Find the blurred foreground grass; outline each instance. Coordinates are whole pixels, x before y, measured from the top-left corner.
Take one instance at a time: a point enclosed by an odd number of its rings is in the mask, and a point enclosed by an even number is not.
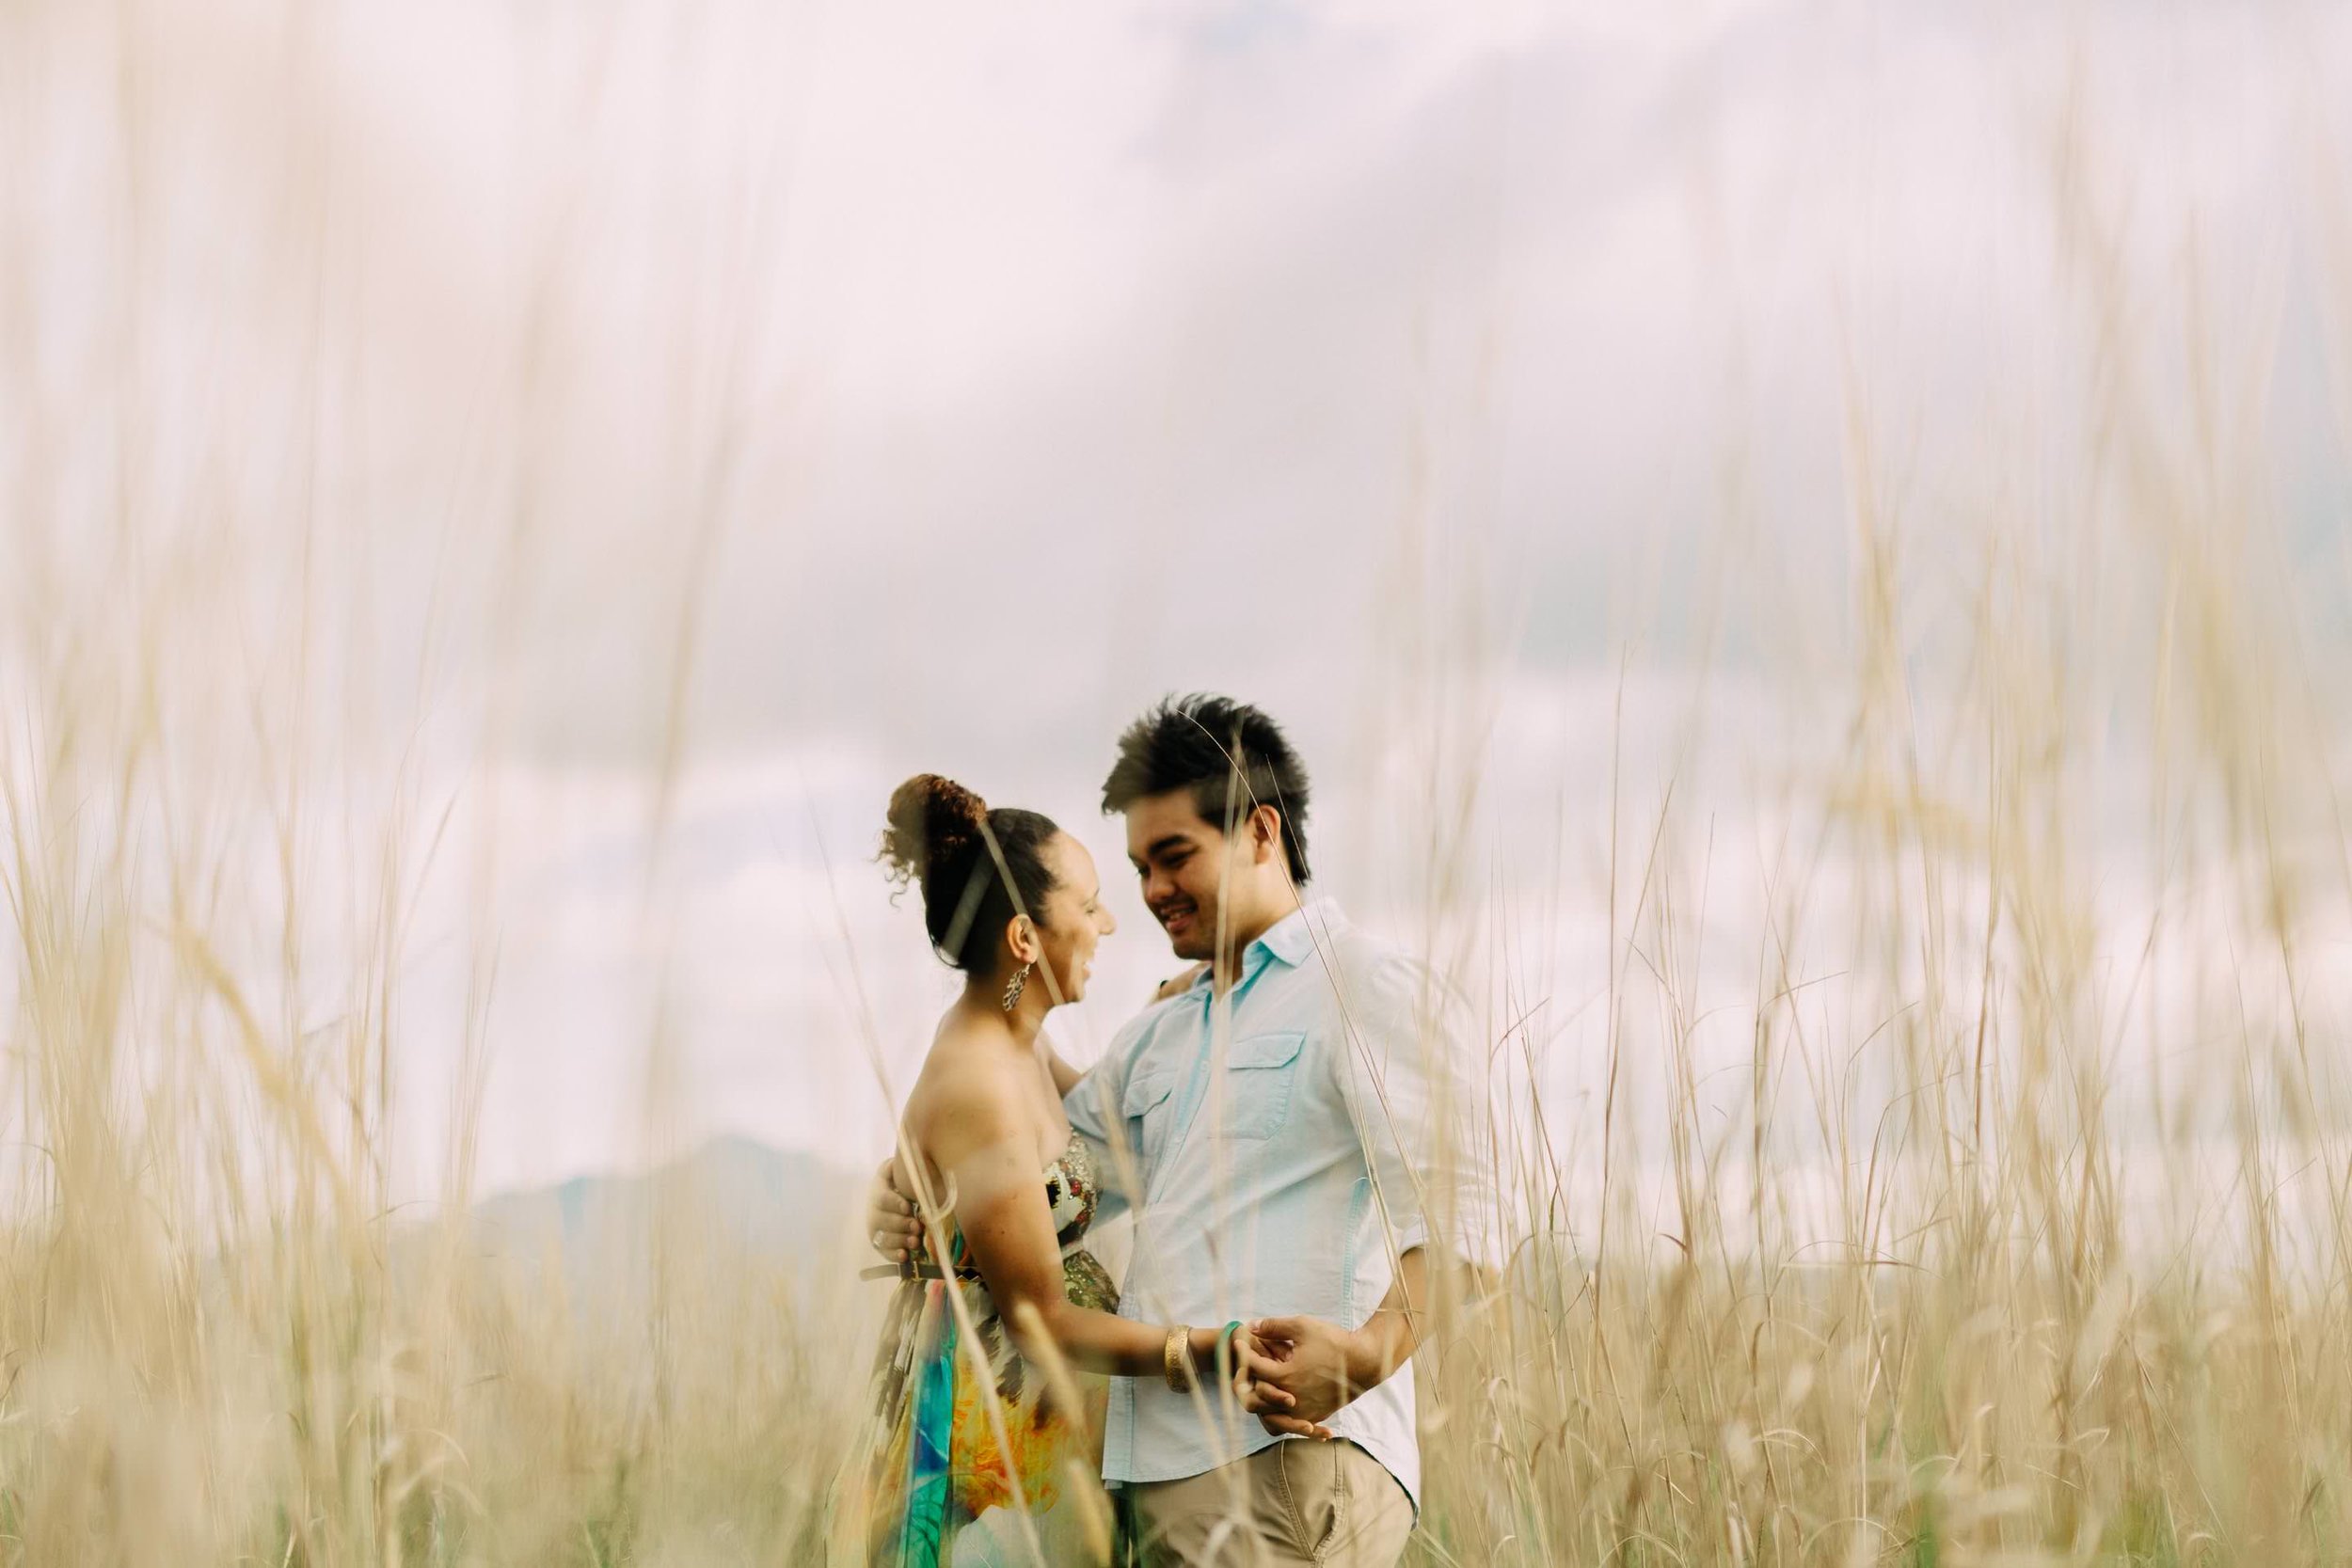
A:
[[[1598,870],[1503,879],[1544,857],[1517,823],[1490,844],[1485,732],[1505,671],[1435,639],[1417,652],[1418,777],[1391,843],[1414,939],[1450,963],[1482,1006],[1512,1245],[1491,1298],[1454,1304],[1427,1357],[1428,1509],[1412,1561],[1447,1564],[2340,1563],[2352,1560],[2352,1159],[2344,1099],[2352,868],[2338,798],[2352,742],[2341,607],[2341,480],[2318,550],[2285,545],[2263,407],[2277,340],[2127,309],[2114,228],[2066,145],[2056,186],[2075,368],[2064,406],[1987,422],[1984,469],[1923,499],[1889,450],[1869,388],[1848,387],[1844,577],[1783,604],[1773,569],[1690,594],[1786,632],[1728,700],[1699,679],[1688,712],[1619,714],[1698,739],[1756,690],[1802,716],[1704,795],[1673,765],[1615,767],[1604,820],[1567,824]],[[468,424],[496,454],[461,473],[435,549],[483,563],[478,596],[437,602],[413,643],[417,711],[388,694],[333,586],[417,563],[371,556],[364,374],[336,354],[335,279],[363,269],[310,227],[334,200],[316,149],[289,156],[258,252],[296,258],[238,297],[274,337],[229,351],[163,309],[181,198],[159,125],[182,124],[170,82],[108,78],[123,154],[97,187],[122,209],[91,273],[42,234],[43,202],[86,173],[68,144],[24,133],[0,344],[10,576],[0,669],[0,888],[6,891],[6,1204],[0,1227],[0,1565],[820,1562],[848,1506],[876,1296],[850,1284],[855,1256],[774,1258],[736,1243],[710,1194],[668,1182],[610,1272],[489,1245],[469,1212],[498,938],[477,932],[456,1018],[405,1012],[400,982],[427,875],[497,884],[495,842],[449,873],[417,739],[448,689],[491,749],[511,724],[522,587],[563,537],[566,491],[533,465],[563,442],[538,309],[568,285],[564,201],[522,270],[515,360]],[[730,475],[690,428],[654,485],[697,499],[637,560],[686,560],[684,593],[615,562],[608,589],[652,599],[654,832],[691,736],[675,699],[695,666],[705,505]],[[398,1203],[391,1084],[425,1035],[452,1070],[437,1206]],[[37,6],[9,18],[24,59],[104,50]],[[1565,973],[1518,951],[1587,921],[1602,933]],[[659,1119],[667,1040],[647,1040],[649,1119]],[[1731,1006],[1708,976],[1725,955],[1753,981]],[[2036,419],[2081,444],[2075,461],[2044,462]],[[1730,486],[1743,525],[1784,504]]]

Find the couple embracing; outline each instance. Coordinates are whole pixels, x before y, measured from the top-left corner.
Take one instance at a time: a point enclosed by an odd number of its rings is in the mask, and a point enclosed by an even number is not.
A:
[[[933,774],[912,779],[893,795],[883,858],[920,892],[931,944],[967,981],[938,1029],[872,1199],[872,1240],[898,1275],[877,1361],[875,1441],[867,1466],[868,1563],[904,1568],[981,1563],[1393,1565],[1417,1520],[1421,1484],[1412,1365],[1470,1180],[1445,1071],[1452,1010],[1428,970],[1304,894],[1308,777],[1279,728],[1259,709],[1215,696],[1166,701],[1127,729],[1103,790],[1104,813],[1123,816],[1129,857],[1148,908],[1193,972],[1171,982],[1083,1074],[1062,1061],[1041,1033],[1050,1009],[1083,997],[1096,944],[1115,930],[1090,855],[1041,814],[997,806]],[[1084,1246],[1090,1223],[1123,1210],[1136,1221],[1133,1262],[1121,1288]]]

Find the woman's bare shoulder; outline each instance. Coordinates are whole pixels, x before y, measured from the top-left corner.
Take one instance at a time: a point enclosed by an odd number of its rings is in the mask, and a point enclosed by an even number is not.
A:
[[[904,1119],[911,1138],[936,1163],[951,1163],[961,1152],[1011,1138],[1033,1136],[1027,1124],[1036,1066],[1019,1053],[991,1048],[998,1042],[959,1036],[944,1027],[907,1101]]]

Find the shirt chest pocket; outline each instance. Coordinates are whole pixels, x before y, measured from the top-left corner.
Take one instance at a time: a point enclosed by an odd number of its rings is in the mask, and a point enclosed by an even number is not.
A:
[[[1259,1034],[1234,1040],[1228,1051],[1217,1132],[1220,1136],[1243,1140],[1266,1140],[1279,1132],[1290,1117],[1306,1035],[1302,1030]]]
[[[1121,1099],[1121,1113],[1128,1148],[1136,1157],[1148,1159],[1158,1155],[1167,1136],[1167,1104],[1173,1081],[1165,1070],[1135,1073],[1126,1083]]]

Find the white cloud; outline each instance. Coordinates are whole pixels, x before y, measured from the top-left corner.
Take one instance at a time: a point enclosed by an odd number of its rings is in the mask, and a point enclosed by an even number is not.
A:
[[[891,782],[933,768],[1050,810],[1117,865],[1092,791],[1120,722],[1165,689],[1223,686],[1284,714],[1320,771],[1329,880],[1373,909],[1410,907],[1412,867],[1381,848],[1433,735],[1486,785],[1470,853],[1492,864],[1529,838],[1559,852],[1479,920],[1571,1002],[1592,991],[1617,657],[1629,643],[1628,801],[1662,793],[1710,594],[1724,606],[1724,679],[1685,787],[1715,816],[1725,879],[1750,877],[1796,795],[1832,774],[1852,652],[1852,390],[1928,665],[1963,639],[1995,527],[2064,546],[2102,495],[2104,388],[2138,388],[2145,437],[2199,485],[2194,323],[2230,405],[2327,430],[2325,363],[2258,396],[2280,328],[2324,313],[2312,168],[2344,167],[2352,132],[2320,62],[2345,56],[2352,20],[2217,7],[1338,6],[905,8],[414,6],[311,14],[245,1],[159,8],[126,79],[105,18],[46,8],[25,36],[52,76],[9,148],[33,294],[30,417],[5,469],[31,520],[9,540],[24,637],[0,654],[0,690],[29,692],[72,606],[126,648],[151,634],[167,659],[170,754],[260,858],[257,749],[309,743],[361,826],[392,811],[389,770],[419,733],[418,812],[460,799],[459,825],[417,922],[416,1043],[401,1063],[416,1150],[433,1148],[475,944],[495,944],[493,1174],[519,1178],[604,1162],[631,1121],[665,970],[689,1120],[747,1127],[848,1155],[882,1134],[850,974],[862,979],[884,1064],[903,1082],[946,983],[863,858]],[[2106,587],[2049,662],[2138,645],[2151,603],[2146,537],[2103,525],[2074,571]],[[1136,908],[1073,1035],[1098,1043],[1167,961]],[[2342,535],[2343,449],[2312,440],[2288,485]],[[1747,987],[1756,910],[1729,906],[1706,984]],[[682,770],[657,851],[654,777],[683,690]],[[347,906],[362,871],[319,829],[320,908]],[[2217,468],[2256,467],[2268,427],[2228,431]],[[137,494],[114,496],[122,439],[147,442]]]

